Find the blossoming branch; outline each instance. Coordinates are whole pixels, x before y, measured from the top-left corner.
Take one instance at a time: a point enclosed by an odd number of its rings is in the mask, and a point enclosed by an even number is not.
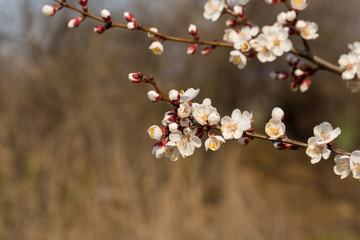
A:
[[[194,54],[201,45],[201,54],[205,55],[209,54],[217,47],[231,48],[229,60],[240,69],[244,69],[248,61],[256,57],[261,63],[271,62],[285,53],[293,53],[286,58],[290,68],[286,71],[274,71],[269,75],[276,80],[285,80],[291,78],[290,86],[292,90],[304,92],[308,90],[311,84],[311,78],[319,70],[326,70],[339,75],[346,81],[347,86],[351,88],[351,91],[356,92],[360,90],[360,41],[349,45],[350,53],[341,55],[337,66],[313,54],[307,41],[319,38],[318,25],[314,22],[299,19],[298,13],[307,8],[308,4],[306,0],[265,0],[269,5],[284,4],[287,10],[278,14],[276,22],[271,25],[260,27],[249,21],[246,15],[246,6],[250,0],[209,0],[205,3],[203,15],[205,19],[216,21],[223,16],[229,17],[226,22],[227,29],[224,30],[223,42],[217,41],[205,41],[200,39],[197,26],[193,24],[189,24],[188,31],[192,38],[184,38],[171,36],[161,33],[157,27],[147,28],[140,24],[132,13],[126,12],[123,15],[127,23],[113,23],[109,9],[103,9],[100,13],[101,18],[88,12],[87,0],[78,0],[82,9],[77,8],[63,0],[53,0],[59,4],[43,6],[42,11],[45,16],[52,16],[64,7],[77,12],[81,15],[68,21],[68,28],[76,28],[87,18],[91,18],[103,24],[94,27],[94,32],[101,34],[111,28],[125,28],[131,30],[138,30],[146,32],[151,42],[149,48],[154,54],[161,55],[164,51],[164,42],[168,40],[190,44],[186,50],[188,54]],[[303,48],[295,47],[289,37],[300,37],[303,43]],[[316,66],[312,67],[294,55],[312,62]]]
[[[334,172],[344,178],[352,172],[355,179],[360,179],[360,151],[355,151],[351,153],[338,149],[334,148],[334,140],[342,133],[339,127],[334,129],[330,123],[324,122],[314,127],[314,136],[309,138],[307,144],[302,142],[296,141],[288,138],[285,133],[286,129],[284,121],[285,115],[281,108],[275,107],[272,111],[270,120],[266,123],[265,128],[266,135],[256,133],[252,126],[254,121],[252,112],[244,111],[242,112],[238,109],[233,110],[231,116],[227,116],[221,117],[209,98],[206,98],[200,103],[194,101],[201,89],[188,88],[186,91],[170,90],[168,96],[163,93],[158,86],[152,75],[145,78],[141,72],[129,73],[128,79],[134,83],[147,83],[152,85],[155,89],[148,92],[148,99],[152,102],[165,101],[171,104],[174,108],[166,112],[160,124],[150,126],[147,131],[150,137],[157,141],[152,150],[152,154],[157,158],[166,157],[173,161],[177,161],[181,157],[185,158],[192,155],[196,149],[204,145],[206,151],[210,150],[215,151],[219,149],[227,140],[236,139],[240,145],[247,146],[254,138],[273,142],[274,147],[279,150],[294,150],[306,148],[306,153],[311,159],[312,164],[318,163],[322,158],[329,159],[331,152],[336,153],[335,160]]]

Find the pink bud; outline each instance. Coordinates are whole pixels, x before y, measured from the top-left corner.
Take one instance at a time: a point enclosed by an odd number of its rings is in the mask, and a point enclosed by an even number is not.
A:
[[[188,32],[192,35],[197,35],[197,30],[198,32],[197,26],[193,24],[190,24],[188,28]]]
[[[291,90],[295,92],[298,90],[299,86],[298,82],[295,80],[291,82],[290,85]]]
[[[292,145],[291,144],[280,142],[274,142],[274,147],[278,150],[284,150],[289,148],[287,147],[291,147],[288,145]]]
[[[237,22],[233,19],[228,19],[225,24],[227,25],[225,26],[231,27],[235,27],[237,24]]]
[[[300,61],[299,58],[298,59],[295,55],[291,54],[288,54],[286,58],[287,63],[291,66],[294,66]]]
[[[238,143],[242,145],[243,146],[245,146],[249,144],[251,140],[251,138],[246,136],[247,137],[241,137],[238,139]]]
[[[194,54],[195,53],[198,46],[198,44],[194,44],[190,46],[189,46],[187,50],[187,54]]]
[[[136,29],[138,26],[137,22],[135,21],[131,22],[128,22],[127,24],[127,28],[130,30]]]
[[[87,8],[87,4],[88,0],[79,0],[79,4],[84,8]]]
[[[109,11],[107,9],[103,9],[102,11],[101,9],[101,17],[106,21],[111,21],[111,15]]]
[[[206,55],[210,54],[213,48],[212,48],[208,46],[204,47],[203,47],[202,51],[201,49],[201,52],[202,55]]]
[[[84,18],[82,17],[84,16],[82,16],[75,18],[71,19],[68,23],[68,27],[70,28],[74,28],[80,25],[80,24]]]
[[[301,81],[300,86],[300,91],[302,92],[306,92],[309,88],[311,84],[311,79],[307,77]]]
[[[136,73],[129,73],[128,77],[130,81],[132,81],[134,83],[138,83],[142,81],[141,77]]]
[[[100,34],[104,32],[105,31],[105,27],[101,25],[99,25],[94,28],[94,32]]]
[[[148,98],[151,102],[155,102],[161,99],[161,97],[159,93],[153,90],[152,90],[147,93],[148,97]]]
[[[124,15],[124,17],[128,22],[132,22],[136,20],[133,14],[129,12],[124,12],[123,17]]]

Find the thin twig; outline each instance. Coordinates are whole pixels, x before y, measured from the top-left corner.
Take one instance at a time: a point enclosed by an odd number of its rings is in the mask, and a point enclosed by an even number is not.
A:
[[[218,46],[222,47],[233,48],[235,44],[226,42],[206,41],[202,41],[191,39],[176,37],[163,34],[151,31],[150,29],[141,25],[135,30],[145,31],[165,40],[194,44],[196,43],[202,45]],[[300,49],[292,48],[290,52],[298,56],[306,59],[318,65],[321,69],[329,71],[338,74],[336,75],[341,75],[342,71],[339,67],[311,53]],[[101,18],[87,12],[81,10],[61,0],[53,0],[58,3],[62,6],[73,10],[83,15],[93,19],[100,22],[107,23],[104,19]],[[127,24],[116,23],[112,23],[110,27],[127,28]],[[284,0],[284,3],[291,8],[287,1]]]

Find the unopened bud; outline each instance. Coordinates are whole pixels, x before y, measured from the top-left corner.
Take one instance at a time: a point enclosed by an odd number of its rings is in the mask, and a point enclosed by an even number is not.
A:
[[[133,22],[128,22],[127,24],[127,28],[130,30],[136,29],[138,26],[137,22],[135,21]]]
[[[99,25],[94,28],[94,32],[100,34],[104,32],[105,31],[105,27],[101,25]]]
[[[187,48],[187,54],[190,54],[188,55],[193,54],[195,53],[198,46],[198,44],[194,44],[190,46]]]
[[[291,66],[295,66],[299,61],[299,57],[298,59],[295,55],[292,54],[288,54],[286,58],[287,63]]]
[[[220,116],[219,113],[216,112],[214,113],[209,114],[208,118],[207,120],[210,126],[212,126],[218,124],[220,120]]]
[[[295,80],[291,82],[290,85],[291,90],[295,92],[298,90],[299,86],[298,82]]]
[[[251,138],[246,136],[247,137],[241,137],[238,139],[238,143],[242,145],[243,146],[245,146],[249,144],[251,140]]]
[[[129,12],[124,12],[123,17],[124,17],[126,21],[131,22],[132,22],[136,20],[133,14]]]
[[[309,88],[311,84],[311,79],[307,77],[308,78],[303,79],[300,84],[300,91],[302,92],[306,92]]]
[[[44,16],[52,16],[56,13],[57,9],[56,11],[57,8],[54,6],[48,5],[44,5],[42,8],[42,12]]]
[[[294,21],[296,19],[297,15],[295,11],[293,9],[292,11],[288,11],[286,14],[286,20],[290,22]]]
[[[265,0],[265,2],[267,2],[269,4],[273,5],[281,2],[283,0]]]
[[[294,75],[297,77],[299,77],[307,74],[308,73],[300,69],[296,69],[294,72]]]
[[[136,73],[129,73],[128,77],[130,81],[132,81],[134,83],[138,83],[142,81],[141,77]]]
[[[172,90],[170,90],[169,93],[169,100],[173,102],[174,101],[176,101],[180,99],[180,96],[178,91],[174,89]]]
[[[158,141],[162,139],[163,133],[160,127],[156,125],[154,125],[150,127],[147,131],[150,137],[151,138]]]
[[[159,100],[160,100],[161,97],[159,93],[153,90],[149,91],[147,94],[148,98],[151,102],[155,102]]]
[[[236,15],[240,16],[238,17],[243,17],[244,15],[244,11],[242,6],[238,5],[237,5],[233,7],[233,9]]]
[[[207,55],[210,54],[213,48],[208,46],[204,47],[203,48],[201,51],[202,56],[203,55]]]
[[[109,11],[107,9],[103,9],[102,11],[101,9],[101,17],[106,21],[111,21],[111,15]]]
[[[274,142],[274,147],[278,150],[283,150],[288,149],[289,145],[288,147],[289,144],[281,142]]]
[[[284,112],[281,108],[277,107],[275,107],[272,111],[271,115],[272,117],[273,118],[278,119],[282,121],[284,120]]]
[[[228,19],[225,24],[227,24],[225,25],[229,27],[233,27],[237,26],[237,22],[233,19]]]
[[[174,122],[172,123],[171,123],[168,125],[170,133],[171,132],[176,132],[178,129],[179,124],[175,122]]]
[[[79,4],[84,8],[87,8],[87,4],[88,0],[79,0]]]
[[[74,28],[80,25],[80,24],[84,18],[82,17],[84,16],[82,16],[75,18],[71,19],[68,23],[68,27],[70,28]]]
[[[197,26],[193,24],[190,24],[188,28],[188,32],[192,35],[197,35],[197,30],[198,32]]]

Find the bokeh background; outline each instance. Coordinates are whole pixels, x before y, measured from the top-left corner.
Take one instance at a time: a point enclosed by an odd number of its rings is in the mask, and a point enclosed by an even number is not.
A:
[[[93,34],[92,29],[98,23],[88,19],[76,29],[67,29],[67,22],[75,13],[64,9],[51,18],[42,17],[41,7],[52,0],[0,0],[0,73],[0,240],[121,239],[246,239],[255,240],[308,239],[313,240],[360,239],[360,182],[350,177],[342,181],[333,172],[333,157],[312,166],[304,150],[292,151],[277,151],[270,142],[255,140],[246,148],[231,140],[216,152],[205,152],[203,147],[191,157],[174,162],[165,159],[156,159],[150,154],[154,143],[145,132],[149,126],[160,123],[164,112],[172,107],[165,103],[150,104],[146,95],[151,86],[130,83],[127,77],[129,72],[139,71],[154,75],[164,91],[192,87],[201,89],[197,102],[208,96],[223,117],[236,108],[254,112],[255,130],[262,133],[273,107],[278,106],[284,109],[288,137],[305,142],[312,134],[312,128],[325,120],[342,129],[342,134],[336,141],[336,146],[349,151],[360,149],[359,94],[352,94],[340,77],[326,72],[319,72],[313,79],[313,84],[307,93],[291,92],[288,81],[274,81],[269,78],[269,72],[275,69],[287,69],[284,56],[273,63],[259,64],[257,60],[251,61],[243,71],[228,62],[229,49],[218,48],[208,56],[186,56],[187,44],[166,42],[163,56],[155,56],[148,50],[149,40],[143,32],[113,29],[102,35]],[[98,14],[103,7],[109,9],[115,21],[123,22],[122,13],[129,10],[147,27],[156,26],[164,33],[177,36],[187,36],[187,26],[191,23],[197,24],[202,39],[222,38],[226,17],[215,23],[202,19],[204,1],[135,0],[131,1],[89,0],[90,12]],[[312,1],[300,17],[319,23],[320,38],[309,43],[315,53],[335,64],[341,53],[348,53],[347,44],[359,40],[360,2],[355,0],[341,1]],[[260,25],[273,23],[278,12],[285,10],[283,6],[270,7],[261,0],[251,0],[246,9],[249,19]]]

